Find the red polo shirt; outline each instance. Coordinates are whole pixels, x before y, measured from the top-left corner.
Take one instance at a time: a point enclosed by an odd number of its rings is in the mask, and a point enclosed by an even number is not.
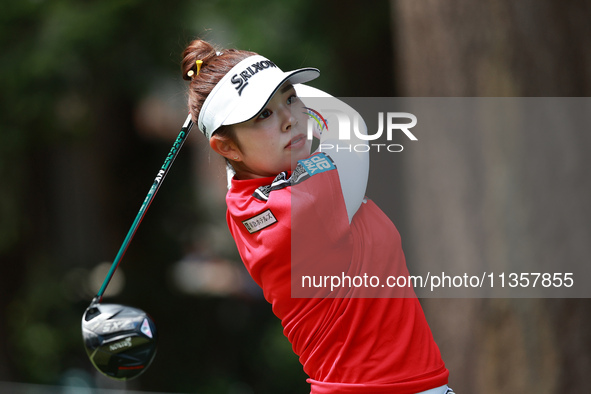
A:
[[[282,322],[284,331],[310,379],[311,393],[389,393],[412,394],[447,384],[448,373],[419,303],[411,289],[393,289],[367,285],[355,286],[363,275],[378,278],[383,282],[388,275],[408,275],[399,233],[384,213],[371,200],[365,200],[349,224],[336,168],[323,162],[327,157],[321,154],[312,156],[314,161],[304,161],[291,173],[283,173],[274,178],[233,180],[227,196],[227,222],[245,266]],[[335,287],[335,277],[340,277],[343,283],[350,278],[357,283]],[[313,286],[319,284],[321,279],[327,286]]]

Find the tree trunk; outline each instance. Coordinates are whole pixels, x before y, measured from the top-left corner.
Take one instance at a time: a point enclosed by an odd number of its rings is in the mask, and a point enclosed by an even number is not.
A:
[[[591,145],[589,132],[567,127],[551,134],[525,127],[519,135],[507,135],[505,131],[490,127],[471,135],[434,133],[418,148],[404,153],[406,201],[411,205],[412,215],[406,217],[409,245],[406,250],[410,267],[415,260],[432,264],[443,259],[482,263],[492,269],[496,267],[535,266],[543,259],[558,270],[561,262],[588,262],[591,218],[588,149]],[[591,4],[587,1],[562,2],[557,0],[436,1],[391,0],[394,27],[397,87],[402,96],[472,97],[589,96],[591,92]],[[434,299],[422,300],[426,314],[450,372],[450,385],[459,393],[571,393],[588,391],[588,376],[591,371],[591,303],[589,299],[518,299],[504,298]],[[435,178],[434,172],[446,178],[444,188],[429,180]],[[445,231],[433,231],[433,224],[442,221]]]

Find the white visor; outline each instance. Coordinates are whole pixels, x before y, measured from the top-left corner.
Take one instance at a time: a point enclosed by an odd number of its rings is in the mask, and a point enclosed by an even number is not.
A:
[[[294,84],[304,83],[319,77],[319,70],[314,68],[305,68],[284,72],[271,61],[260,55],[254,55],[243,60],[231,69],[216,85],[206,99],[199,113],[198,126],[202,133],[209,139],[220,126],[241,123],[252,119],[262,111],[277,90],[284,82],[288,81]]]

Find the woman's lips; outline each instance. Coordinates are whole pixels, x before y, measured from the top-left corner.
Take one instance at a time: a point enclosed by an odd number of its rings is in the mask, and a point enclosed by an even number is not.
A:
[[[306,137],[303,133],[292,138],[288,144],[286,146],[287,150],[288,149],[298,148],[302,146],[306,143]]]

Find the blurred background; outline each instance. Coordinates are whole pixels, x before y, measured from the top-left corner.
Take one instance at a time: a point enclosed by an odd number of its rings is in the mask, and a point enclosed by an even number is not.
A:
[[[381,97],[410,96],[588,97],[591,92],[591,5],[589,1],[531,0],[426,0],[314,1],[212,0],[167,2],[151,0],[2,0],[0,19],[0,286],[0,393],[93,393],[97,387],[107,392],[226,393],[308,393],[303,370],[259,290],[245,274],[225,223],[225,170],[195,129],[140,227],[104,299],[145,309],[155,319],[160,335],[159,351],[150,369],[138,379],[124,384],[98,376],[85,355],[80,332],[80,319],[103,279],[187,114],[185,88],[179,66],[183,49],[193,38],[202,37],[224,48],[249,49],[267,56],[285,70],[309,65],[320,68],[323,76],[312,84],[337,96]],[[590,260],[589,130],[541,136],[528,129],[517,139],[492,129],[472,139],[439,135],[436,152],[425,149],[398,156],[389,173],[399,187],[387,205],[402,236],[410,268],[415,261],[486,259],[500,265],[543,255],[557,261]],[[587,393],[591,364],[591,303],[589,299],[424,299],[424,309],[451,374],[449,383],[459,393]],[[443,163],[447,171],[434,181],[432,171]]]

